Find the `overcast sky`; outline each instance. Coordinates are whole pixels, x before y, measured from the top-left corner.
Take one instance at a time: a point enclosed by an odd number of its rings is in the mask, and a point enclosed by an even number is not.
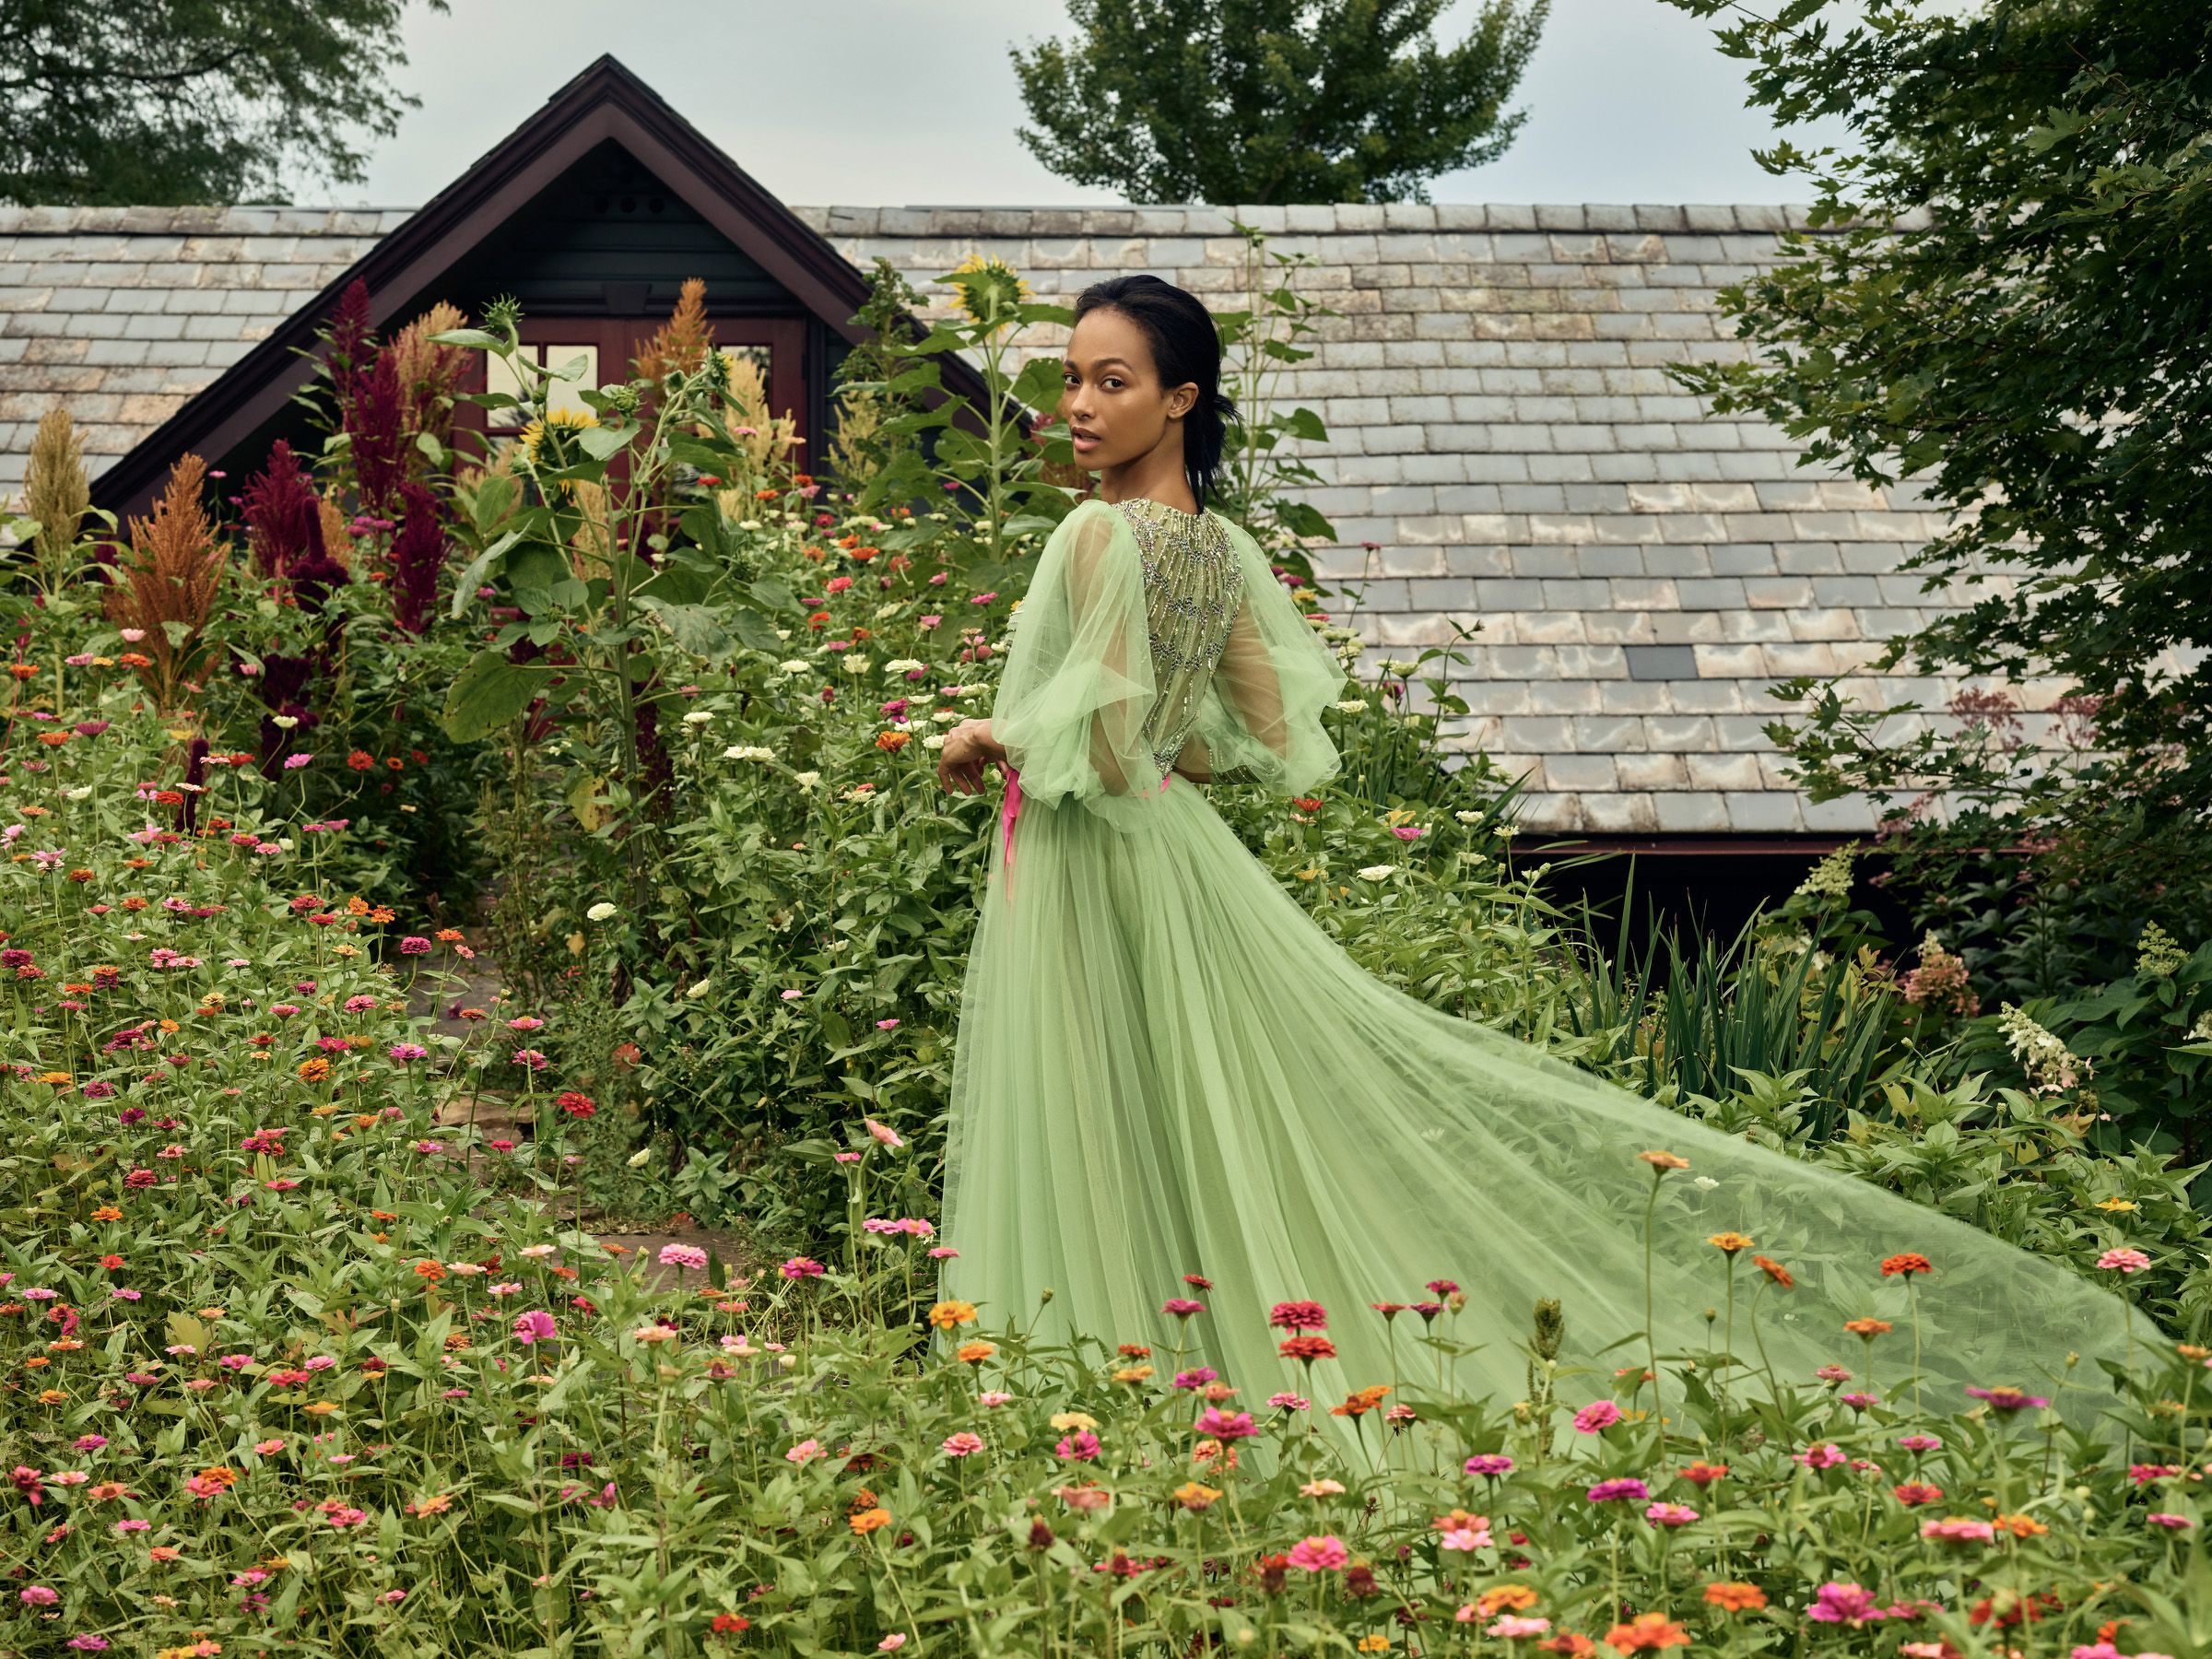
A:
[[[792,205],[1097,204],[1116,198],[1050,174],[1015,136],[1025,118],[1007,46],[1068,31],[1065,6],[1053,0],[459,0],[447,17],[413,9],[396,84],[422,100],[394,138],[376,142],[366,186],[346,190],[305,179],[293,187],[300,202],[412,207],[429,198],[600,53],[611,51],[781,199]],[[1550,23],[1514,101],[1531,112],[1513,147],[1495,164],[1438,178],[1430,190],[1436,202],[1796,202],[1808,193],[1762,172],[1747,152],[1772,140],[1762,113],[1745,109],[1742,66],[1719,55],[1708,27],[1659,0],[1554,0]],[[1477,10],[1473,0],[1453,0],[1439,18],[1439,37],[1453,40]]]

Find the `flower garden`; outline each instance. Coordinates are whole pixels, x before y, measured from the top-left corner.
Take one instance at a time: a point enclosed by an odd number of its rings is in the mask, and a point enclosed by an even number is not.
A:
[[[1981,1009],[1973,969],[1933,937],[1898,952],[1853,908],[1851,859],[1833,860],[1743,940],[1672,968],[1599,946],[1514,844],[1511,785],[1477,764],[1448,773],[1406,685],[1437,653],[1362,672],[1357,626],[1304,562],[1287,449],[1242,454],[1237,500],[1346,662],[1345,777],[1323,798],[1217,798],[1299,900],[1372,971],[1441,1006],[1499,1024],[1700,1119],[1899,1189],[2123,1289],[2144,1338],[2110,1421],[2084,1426],[2008,1377],[1945,1398],[1915,1387],[1911,1328],[1868,1316],[1836,1330],[1831,1365],[1779,1379],[1727,1343],[1644,1359],[1639,1333],[1573,1330],[1544,1301],[1516,1333],[1465,1329],[1458,1284],[1480,1251],[1440,1239],[1436,1277],[1356,1306],[1210,1307],[1204,1272],[1161,1287],[1154,1328],[1033,1343],[1027,1311],[935,1300],[943,1100],[988,813],[935,788],[933,736],[987,707],[1005,622],[1069,483],[1066,456],[986,406],[972,429],[915,401],[946,349],[974,350],[1006,399],[1049,407],[1042,381],[1001,372],[1009,324],[1052,318],[1005,270],[953,272],[960,312],[920,338],[887,329],[848,383],[837,448],[813,473],[696,310],[679,310],[630,378],[556,410],[550,372],[517,357],[512,312],[432,314],[378,341],[353,298],[328,324],[322,445],[230,480],[183,456],[153,516],[112,525],[88,508],[65,417],[43,427],[5,589],[14,622],[1,801],[0,960],[10,999],[0,1165],[0,1425],[6,1654],[1554,1653],[2198,1655],[2212,1650],[2212,1582],[2201,1555],[2207,1275],[2190,1112],[2212,1043],[2212,948],[2147,928],[2133,974],[2075,997]],[[456,422],[467,353],[506,353],[524,388],[517,439],[487,447]],[[1311,1382],[1335,1328],[1387,1320],[1403,1368],[1331,1400]],[[1218,1377],[1187,1347],[1197,1312],[1274,1328],[1277,1374]],[[1792,1265],[1731,1232],[1712,1236],[1712,1294],[1790,1295]],[[1463,1392],[1454,1357],[1479,1341],[1526,1352],[1521,1398]],[[724,1230],[713,1241],[624,1248],[617,1223],[685,1215]],[[1296,340],[1300,312],[1278,295],[1227,320],[1232,341]],[[1865,1285],[1947,1272],[1903,1238]],[[1697,1176],[1653,1147],[1654,1183]]]

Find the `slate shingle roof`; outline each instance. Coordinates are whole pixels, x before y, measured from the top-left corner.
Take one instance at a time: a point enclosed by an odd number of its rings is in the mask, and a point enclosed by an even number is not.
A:
[[[1780,676],[1852,671],[1936,603],[1896,564],[1941,527],[1912,498],[1795,467],[1790,440],[1755,417],[1712,418],[1664,375],[1666,364],[1741,352],[1712,304],[1714,289],[1776,254],[1779,206],[1386,205],[1236,208],[1280,251],[1312,254],[1297,285],[1345,315],[1322,320],[1315,356],[1283,375],[1279,397],[1320,413],[1332,442],[1312,463],[1329,482],[1312,495],[1344,539],[1315,558],[1324,578],[1367,580],[1354,619],[1383,655],[1449,640],[1452,621],[1482,622],[1455,689],[1472,708],[1450,743],[1533,771],[1524,824],[1596,833],[1860,831],[1871,821],[1865,803],[1808,804],[1783,777],[1761,726],[1780,710],[1765,690]],[[120,454],[407,216],[403,210],[0,208],[0,497],[16,492],[31,429],[47,407],[64,403],[85,429],[91,463]],[[923,287],[975,251],[1005,257],[1043,295],[1066,295],[1109,271],[1152,270],[1225,306],[1240,303],[1243,246],[1223,208],[820,207],[793,209],[862,268],[881,253]],[[1940,700],[1941,687],[1892,677],[1853,682],[1875,702]],[[1024,347],[1056,352],[1065,331],[1037,329]]]

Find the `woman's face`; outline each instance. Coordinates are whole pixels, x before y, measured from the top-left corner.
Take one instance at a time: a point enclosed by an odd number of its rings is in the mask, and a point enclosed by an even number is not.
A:
[[[1077,463],[1088,469],[1103,470],[1148,455],[1173,433],[1180,449],[1180,421],[1195,404],[1199,389],[1194,382],[1171,388],[1161,386],[1146,335],[1128,315],[1111,307],[1099,307],[1077,322],[1064,357],[1064,393],[1060,412],[1068,422]]]

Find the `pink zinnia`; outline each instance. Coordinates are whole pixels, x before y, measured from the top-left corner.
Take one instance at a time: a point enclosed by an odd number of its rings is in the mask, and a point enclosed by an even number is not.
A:
[[[1488,1633],[1503,1639],[1515,1640],[1540,1635],[1550,1630],[1550,1621],[1545,1618],[1506,1614],[1501,1616],[1487,1628]]]
[[[1602,1399],[1588,1404],[1575,1413],[1571,1423],[1578,1432],[1594,1434],[1620,1421],[1624,1414],[1614,1401]]]
[[[1491,1534],[1487,1526],[1466,1525],[1446,1530],[1440,1536],[1439,1547],[1444,1550],[1465,1551],[1492,1547]]]
[[[1349,1558],[1348,1549],[1341,1539],[1332,1534],[1304,1536],[1288,1554],[1288,1562],[1291,1566],[1309,1572],[1336,1570],[1346,1565]]]
[[[805,1277],[819,1277],[827,1271],[822,1264],[806,1256],[794,1256],[782,1265],[781,1272],[783,1277],[794,1280]]]
[[[1507,1473],[1514,1467],[1514,1460],[1509,1455],[1498,1453],[1470,1455],[1462,1465],[1465,1473],[1489,1477],[1494,1477]]]
[[[538,1341],[554,1339],[558,1334],[557,1325],[552,1316],[547,1312],[533,1310],[518,1315],[512,1323],[512,1331],[517,1339],[525,1344],[533,1344]]]
[[[1874,1595],[1858,1583],[1831,1581],[1819,1588],[1814,1604],[1806,1609],[1806,1618],[1818,1622],[1847,1623],[1854,1627],[1887,1617]]]
[[[1700,1512],[1688,1505],[1670,1502],[1654,1502],[1644,1511],[1645,1518],[1655,1525],[1671,1528],[1688,1524],[1700,1519]]]
[[[702,1270],[708,1265],[708,1253],[702,1247],[681,1243],[670,1243],[663,1247],[658,1253],[657,1259],[660,1265],[683,1269]]]
[[[1994,1528],[1991,1522],[1963,1517],[1947,1517],[1924,1522],[1920,1529],[1923,1536],[1946,1542],[1989,1542],[1994,1539]]]
[[[1088,1430],[1083,1430],[1061,1439],[1055,1445],[1056,1455],[1064,1461],[1095,1461],[1100,1453],[1101,1445],[1096,1434]]]
[[[2169,1512],[2153,1512],[2147,1515],[2147,1523],[2151,1525],[2175,1531],[2188,1529],[2194,1525],[2194,1521],[2183,1515]]]
[[[1198,1418],[1194,1430],[1200,1434],[1224,1440],[1250,1437],[1258,1433],[1250,1412],[1229,1412],[1217,1407],[1209,1407]]]
[[[1291,1330],[1319,1330],[1325,1326],[1325,1312],[1321,1303],[1310,1300],[1291,1300],[1276,1303],[1269,1315],[1269,1326]]]
[[[941,1442],[941,1449],[950,1457],[964,1457],[982,1450],[985,1444],[981,1437],[971,1431],[959,1431],[948,1437]]]
[[[1205,1304],[1194,1300],[1183,1298],[1173,1298],[1162,1304],[1162,1312],[1182,1319],[1205,1312]]]
[[[1644,1481],[1635,1477],[1619,1477],[1595,1483],[1587,1488],[1586,1497],[1589,1501],[1599,1502],[1627,1499],[1641,1500],[1650,1498],[1649,1490]]]
[[[2124,1275],[2137,1273],[2150,1266],[2150,1258],[2142,1251],[2131,1248],[2115,1248],[2105,1251],[2100,1257],[2096,1265],[2100,1269],[2115,1270]]]
[[[1837,1466],[1846,1461],[1846,1455],[1832,1442],[1817,1443],[1791,1455],[1793,1459],[1809,1469],[1818,1470]]]

